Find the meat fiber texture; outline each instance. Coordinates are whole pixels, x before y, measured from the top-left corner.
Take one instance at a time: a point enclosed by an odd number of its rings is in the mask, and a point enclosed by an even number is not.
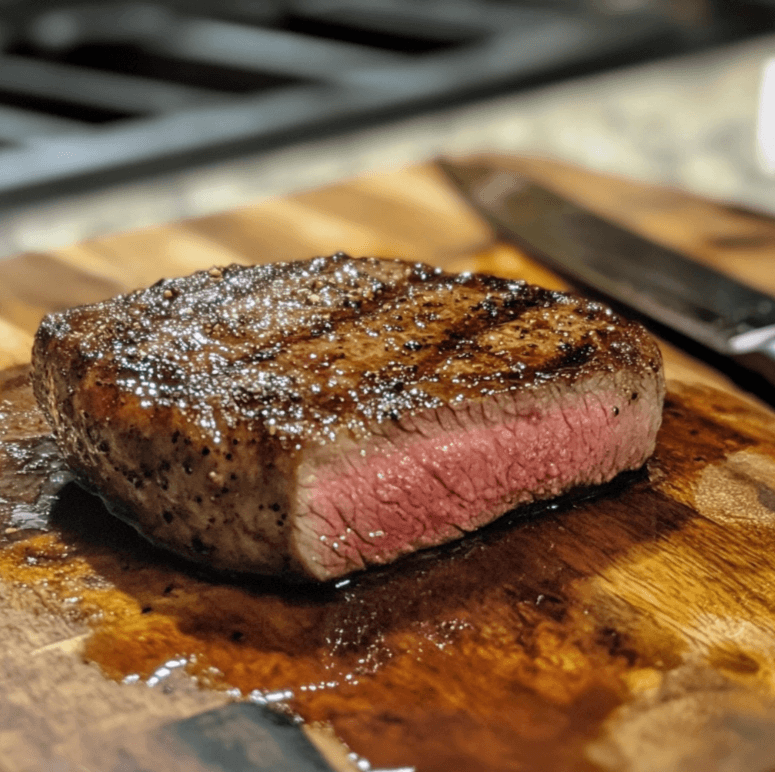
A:
[[[520,505],[611,480],[620,472],[639,468],[653,451],[662,411],[664,380],[659,348],[644,329],[595,302],[515,281],[477,274],[452,275],[424,264],[339,255],[252,267],[234,265],[158,282],[150,288],[47,316],[37,332],[33,354],[35,392],[66,460],[84,484],[100,493],[112,510],[157,544],[220,569],[328,580],[460,537]]]

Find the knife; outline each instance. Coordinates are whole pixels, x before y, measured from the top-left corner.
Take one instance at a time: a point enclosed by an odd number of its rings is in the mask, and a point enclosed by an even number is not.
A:
[[[775,298],[608,221],[517,172],[480,163],[460,163],[442,159],[437,164],[472,206],[487,219],[497,232],[572,281],[601,294],[716,354],[764,377],[771,384],[775,384]]]
[[[164,772],[186,770],[203,772],[335,772],[333,768],[304,733],[298,721],[272,708],[270,703],[279,703],[289,696],[281,691],[264,697],[250,697],[248,701],[235,702],[182,719],[173,721],[153,730],[138,742],[138,738],[129,738],[130,745],[118,747],[116,755],[121,759],[112,769],[116,772]],[[415,772],[415,767],[383,768],[377,769],[355,753],[348,753],[348,768],[373,772]],[[52,767],[58,769],[60,764],[64,772],[71,768],[64,759],[52,760]],[[87,769],[74,763],[72,769]]]

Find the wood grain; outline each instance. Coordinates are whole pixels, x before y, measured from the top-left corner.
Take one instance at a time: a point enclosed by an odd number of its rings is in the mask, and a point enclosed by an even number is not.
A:
[[[432,560],[417,558],[333,592],[313,595],[209,576],[156,552],[105,514],[97,502],[69,488],[48,532],[14,531],[12,497],[21,502],[31,489],[8,484],[9,475],[33,485],[20,458],[39,441],[43,429],[18,408],[26,385],[0,379],[0,512],[8,529],[0,560],[0,770],[22,772],[61,762],[64,769],[114,770],[131,758],[180,765],[147,739],[154,727],[233,700],[226,688],[292,691],[286,703],[301,715],[336,769],[355,769],[340,740],[376,765],[433,770],[707,770],[765,772],[775,767],[775,566],[775,415],[733,387],[724,375],[665,345],[667,374],[696,387],[674,382],[657,453],[646,475],[600,497],[497,526],[443,551]],[[43,313],[216,264],[300,258],[339,250],[425,260],[452,270],[482,270],[561,287],[559,279],[492,235],[430,165],[362,178],[213,217],[89,241],[54,253],[23,255],[0,264],[0,367],[27,361],[32,334]],[[671,191],[603,177],[546,160],[509,160],[603,214],[774,292],[775,223]],[[186,664],[152,688],[146,685],[165,661],[183,658]],[[118,683],[128,675],[140,676],[132,686]]]

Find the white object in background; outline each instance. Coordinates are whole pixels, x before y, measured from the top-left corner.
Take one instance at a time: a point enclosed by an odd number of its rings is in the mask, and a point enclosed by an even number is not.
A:
[[[757,153],[761,169],[767,174],[775,176],[775,57],[765,62],[762,73],[760,89],[757,128]]]

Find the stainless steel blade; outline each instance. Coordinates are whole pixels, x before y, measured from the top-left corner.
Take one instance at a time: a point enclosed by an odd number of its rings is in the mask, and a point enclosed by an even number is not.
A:
[[[481,164],[459,164],[441,160],[439,165],[472,205],[482,213],[501,234],[511,239],[561,273],[725,356],[731,357],[775,382],[775,299],[730,277],[612,223],[600,217],[516,172]]]

